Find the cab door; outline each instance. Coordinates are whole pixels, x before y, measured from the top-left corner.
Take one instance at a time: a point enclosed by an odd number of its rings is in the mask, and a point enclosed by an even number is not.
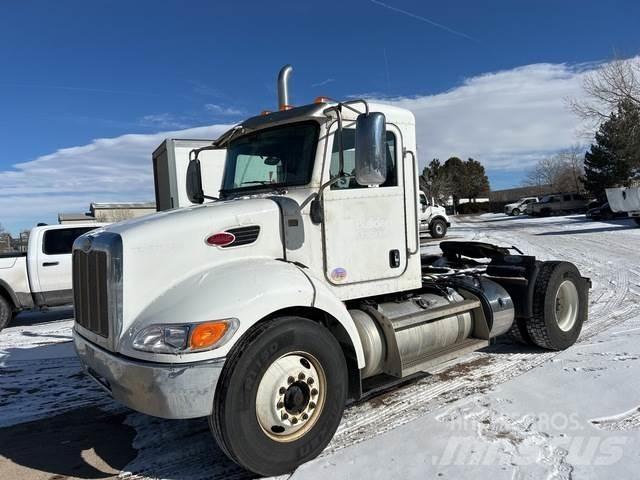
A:
[[[381,186],[359,186],[353,178],[341,180],[324,191],[323,198],[324,216],[323,231],[325,250],[325,277],[332,285],[349,285],[401,276],[407,268],[407,243],[405,201],[401,155],[402,149],[400,132],[394,125],[387,124],[386,142],[387,158],[387,179]],[[355,174],[355,128],[347,127],[343,129],[344,171],[348,174]],[[328,146],[330,162],[329,177],[334,178],[339,173],[339,159],[337,135],[329,136]]]
[[[35,270],[39,283],[39,291],[33,292],[38,304],[50,306],[70,304],[73,300],[72,291],[72,249],[73,243],[77,237],[95,228],[96,227],[73,227],[69,228],[54,228],[43,232],[42,248],[38,252],[36,260]]]

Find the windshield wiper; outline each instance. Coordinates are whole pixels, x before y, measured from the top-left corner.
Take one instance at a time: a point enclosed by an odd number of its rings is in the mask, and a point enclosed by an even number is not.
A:
[[[271,182],[260,180],[253,180],[255,181],[250,181],[242,182],[241,185],[258,184],[264,185],[268,185],[272,184]]]

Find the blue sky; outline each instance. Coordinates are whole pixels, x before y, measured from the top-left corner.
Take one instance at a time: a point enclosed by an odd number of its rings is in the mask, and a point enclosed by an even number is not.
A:
[[[92,200],[152,200],[150,159],[152,148],[171,132],[188,131],[174,135],[211,136],[246,116],[275,106],[275,74],[284,63],[293,64],[292,100],[301,105],[322,94],[337,98],[359,95],[390,100],[417,110],[419,154],[423,163],[433,157],[473,156],[486,165],[494,189],[519,185],[524,171],[537,157],[574,144],[579,122],[563,112],[565,96],[578,95],[581,72],[614,55],[633,56],[640,48],[637,32],[640,3],[632,1],[506,1],[414,2],[409,0],[296,2],[127,1],[24,1],[5,4],[0,19],[0,57],[4,66],[0,78],[0,223],[13,232],[41,221],[54,222],[57,211],[84,211]]]

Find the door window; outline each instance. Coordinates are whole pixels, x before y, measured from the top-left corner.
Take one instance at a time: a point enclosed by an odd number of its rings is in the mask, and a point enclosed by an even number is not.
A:
[[[396,136],[391,132],[387,130],[386,137],[387,173],[385,182],[379,186],[384,187],[397,186],[396,145]],[[344,172],[348,175],[355,175],[355,129],[343,129]],[[338,136],[336,132],[334,135],[330,169],[330,178],[332,179],[338,176],[340,167],[339,158],[339,145]],[[331,189],[340,189],[367,188],[367,186],[358,185],[354,178],[345,178],[338,181],[331,186]]]
[[[50,255],[71,254],[73,243],[79,236],[98,227],[78,227],[80,228],[57,229],[49,230],[44,233],[43,246],[43,253]]]

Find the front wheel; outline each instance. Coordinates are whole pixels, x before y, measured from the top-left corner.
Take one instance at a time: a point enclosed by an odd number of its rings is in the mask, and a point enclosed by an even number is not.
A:
[[[261,475],[280,475],[291,471],[301,464],[316,457],[327,445],[338,427],[345,406],[348,384],[347,367],[341,347],[329,331],[320,324],[301,317],[286,316],[273,319],[258,325],[233,349],[222,372],[217,388],[213,412],[209,419],[211,430],[219,445],[231,459],[244,468]]]
[[[0,294],[0,331],[7,326],[12,318],[13,314],[11,304]]]
[[[569,262],[553,261],[542,263],[535,283],[534,290],[533,317],[526,322],[526,329],[529,337],[537,346],[551,350],[563,350],[574,344],[578,338],[583,324],[586,320],[588,309],[588,292],[583,280],[575,266]]]
[[[518,208],[514,208],[512,211],[512,215],[515,216],[519,216],[521,212],[520,211]]]
[[[436,218],[431,222],[430,227],[430,233],[433,238],[441,238],[446,235],[447,227],[446,222],[440,218]]]

